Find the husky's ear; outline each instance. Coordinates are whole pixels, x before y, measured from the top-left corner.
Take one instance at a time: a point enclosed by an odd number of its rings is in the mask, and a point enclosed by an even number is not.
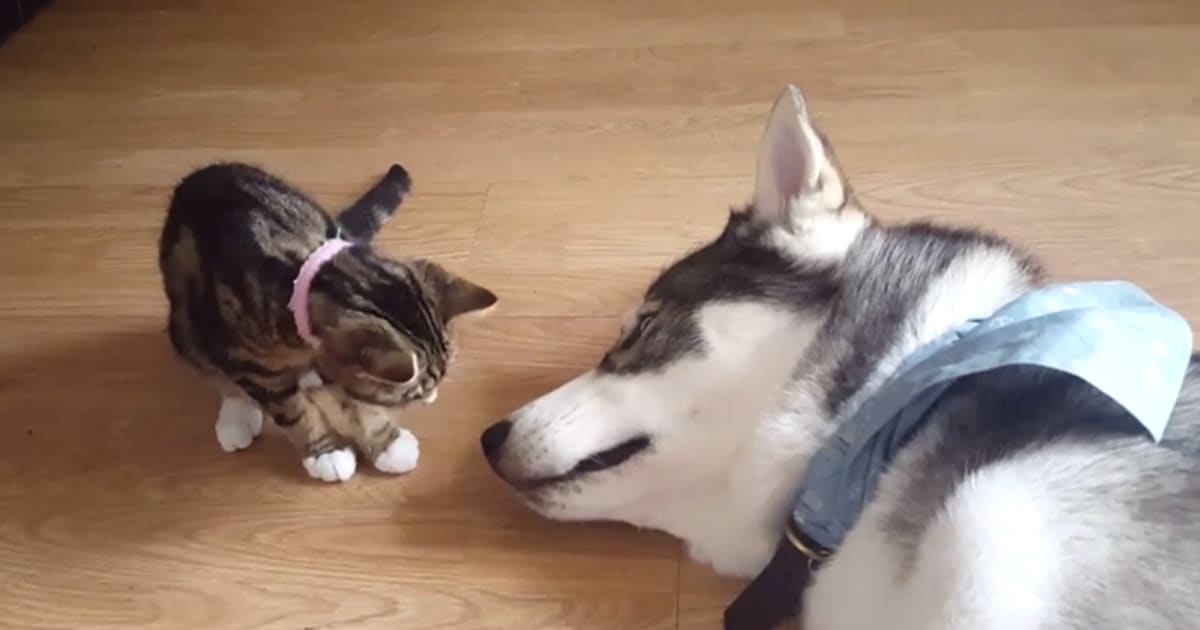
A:
[[[753,206],[755,215],[763,220],[780,225],[792,233],[799,233],[820,216],[840,211],[846,203],[847,187],[844,179],[821,135],[811,121],[803,95],[795,86],[790,85],[785,88],[773,107],[761,144],[758,160]]]

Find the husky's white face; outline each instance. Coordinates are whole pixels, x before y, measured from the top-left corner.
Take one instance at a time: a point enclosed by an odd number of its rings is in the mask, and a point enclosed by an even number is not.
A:
[[[643,511],[659,494],[676,492],[684,486],[716,482],[727,470],[754,423],[749,421],[762,413],[787,378],[814,327],[803,325],[793,313],[756,301],[713,302],[690,312],[668,314],[667,309],[633,318],[601,365],[520,409],[510,419],[507,438],[490,452],[495,469],[542,513],[561,519],[606,519]],[[653,354],[667,344],[677,344],[667,356]]]
[[[492,468],[537,511],[558,519],[614,519],[653,525],[655,508],[663,501],[721,486],[752,434],[765,430],[758,420],[777,406],[802,356],[810,346],[837,291],[837,264],[869,221],[852,201],[831,154],[810,122],[800,92],[789,87],[774,107],[764,138],[753,202],[747,209],[732,213],[727,227],[715,241],[677,261],[654,281],[599,366],[514,412],[510,419],[491,426],[480,439]]]

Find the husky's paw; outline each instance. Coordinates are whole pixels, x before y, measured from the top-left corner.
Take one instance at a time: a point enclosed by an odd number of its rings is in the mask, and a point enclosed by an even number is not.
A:
[[[353,477],[356,471],[357,462],[354,451],[349,448],[342,448],[312,456],[305,457],[302,462],[305,469],[312,478],[328,482],[346,481]]]
[[[216,436],[221,448],[227,452],[232,452],[249,447],[255,437],[261,433],[263,421],[263,414],[260,408],[253,402],[244,398],[235,396],[223,397],[215,427]]]
[[[375,458],[374,465],[380,471],[395,474],[405,473],[415,469],[419,458],[419,443],[415,436],[409,431],[405,429],[400,429],[400,433],[388,446],[386,450],[381,453]]]

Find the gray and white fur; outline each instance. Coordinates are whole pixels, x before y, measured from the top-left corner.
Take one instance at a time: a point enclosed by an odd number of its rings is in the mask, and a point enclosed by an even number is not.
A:
[[[528,404],[485,431],[480,441],[493,468],[535,511],[559,520],[615,520],[669,532],[685,541],[692,557],[723,574],[750,578],[763,568],[778,541],[806,461],[833,429],[833,417],[866,399],[909,352],[969,319],[983,317],[1043,282],[1038,261],[1016,246],[982,231],[927,224],[883,225],[860,208],[827,142],[814,126],[799,90],[789,86],[774,106],[764,135],[754,196],[715,240],[678,260],[653,282],[622,333],[595,368]],[[929,421],[893,461],[857,524],[805,594],[802,625],[808,630],[1200,629],[1200,370],[1194,357],[1166,435],[1158,445],[1112,419],[1112,404],[1070,379],[1018,367],[958,383],[936,404]],[[1020,404],[1013,403],[1012,391],[1029,392]]]

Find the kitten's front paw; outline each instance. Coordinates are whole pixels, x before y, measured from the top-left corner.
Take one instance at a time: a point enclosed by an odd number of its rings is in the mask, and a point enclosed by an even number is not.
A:
[[[328,482],[347,481],[355,475],[357,463],[356,456],[353,450],[349,448],[343,448],[312,456],[305,457],[302,462],[305,469],[312,478]]]
[[[378,455],[374,462],[375,467],[382,472],[397,474],[409,472],[416,467],[419,457],[419,443],[415,436],[409,431],[401,428],[399,435],[388,445],[387,449]]]
[[[261,433],[263,421],[263,413],[257,405],[244,398],[232,396],[223,398],[215,427],[217,439],[222,449],[229,453],[249,447],[255,437]]]

